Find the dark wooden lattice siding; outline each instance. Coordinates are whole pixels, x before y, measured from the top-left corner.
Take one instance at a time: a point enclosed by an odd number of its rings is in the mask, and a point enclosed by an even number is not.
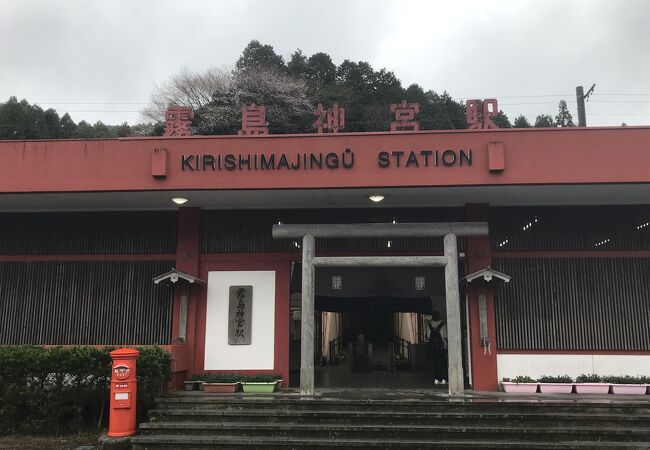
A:
[[[505,251],[566,250],[650,250],[650,226],[639,227],[650,221],[650,205],[633,205],[631,206],[574,206],[552,207],[501,207],[491,208],[490,219],[490,232],[493,249]],[[533,225],[527,229],[522,229],[529,223]],[[498,245],[508,240],[503,246]]]
[[[174,253],[176,242],[176,227],[177,215],[173,212],[76,212],[72,213],[0,213],[0,254],[16,255],[21,254],[31,255],[40,254],[124,254],[147,253]]]
[[[0,344],[143,344],[169,344],[171,330],[171,289],[153,285],[152,278],[168,270],[173,265],[173,261],[165,262],[0,262],[0,315],[2,322],[0,329]]]
[[[494,268],[513,276],[509,284],[496,284],[495,297],[497,336],[497,348],[503,349],[602,350],[650,350],[650,258],[534,259],[503,259],[494,260]]]
[[[269,252],[300,251],[291,240],[276,240],[271,237],[272,226],[280,221],[286,224],[313,223],[389,223],[394,219],[401,223],[414,222],[435,222],[464,221],[464,208],[437,208],[435,209],[369,209],[363,210],[351,209],[311,210],[243,211],[238,210],[202,211],[202,228],[201,251],[209,253]],[[378,239],[318,239],[316,243],[318,251],[387,251],[387,241]],[[391,241],[391,249],[395,251],[442,251],[442,239],[397,239]],[[464,251],[464,239],[459,239],[459,250]]]

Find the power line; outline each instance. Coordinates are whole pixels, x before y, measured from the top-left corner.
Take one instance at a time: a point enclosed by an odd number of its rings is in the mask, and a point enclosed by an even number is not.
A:
[[[37,104],[58,105],[56,104],[65,105],[146,105],[151,103],[149,102],[40,102],[36,101],[38,102],[33,102],[33,104]]]
[[[61,101],[49,102],[37,101],[31,103],[36,104],[59,105],[150,105],[151,101],[127,102],[117,102],[113,101],[105,102],[92,102],[88,101],[80,102],[67,102]],[[534,95],[500,95],[492,96],[498,99],[536,98],[553,97],[572,97],[574,94],[538,94]],[[641,93],[637,94],[629,93],[598,93],[593,96],[650,96],[650,93]],[[477,96],[458,96],[453,98],[457,100],[464,100],[475,97]],[[638,101],[629,101],[633,103]],[[640,101],[643,102],[650,102],[650,101]]]
[[[593,113],[591,114],[587,114],[585,115],[592,116],[604,116],[623,117],[633,116],[636,117],[650,117],[650,114],[605,114]]]
[[[83,110],[59,108],[60,111],[68,112],[99,113],[109,112],[124,113],[140,113],[140,110]],[[650,100],[593,100],[589,103],[613,103],[636,104],[650,104]],[[543,101],[539,102],[524,102],[504,103],[500,103],[500,106],[514,106],[537,105],[556,105],[558,102],[550,101]],[[374,103],[355,103],[352,105],[377,105]],[[566,100],[566,103],[575,104],[577,100]]]
[[[139,113],[142,111],[136,110],[75,110],[65,109],[61,109],[58,111],[65,112],[73,112],[94,113]]]
[[[618,93],[620,94],[612,93],[599,93],[593,95],[604,96],[650,96],[650,93],[639,94],[625,93]]]
[[[592,100],[588,103],[620,103],[643,104],[650,104],[650,100],[647,101],[643,100]],[[508,106],[515,105],[530,105],[553,104],[557,104],[557,102],[545,101],[543,102],[528,102],[506,103],[500,103],[500,105]],[[577,103],[577,100],[566,100],[566,103]]]
[[[645,104],[650,103],[650,100],[593,100],[589,102],[592,103],[638,103]]]

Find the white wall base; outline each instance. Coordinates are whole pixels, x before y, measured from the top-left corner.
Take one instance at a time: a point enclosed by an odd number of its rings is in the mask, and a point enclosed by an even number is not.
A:
[[[274,370],[275,322],[275,271],[212,271],[208,273],[207,294],[206,333],[204,370]],[[250,345],[228,345],[228,324],[229,290],[230,285],[253,285],[252,335]]]
[[[636,376],[641,375],[650,376],[650,355],[576,354],[497,354],[497,367],[499,380],[505,377],[513,378],[519,375],[526,375],[534,378],[538,378],[543,375],[557,376],[562,375],[568,375],[574,378],[581,374],[616,375],[629,375]]]

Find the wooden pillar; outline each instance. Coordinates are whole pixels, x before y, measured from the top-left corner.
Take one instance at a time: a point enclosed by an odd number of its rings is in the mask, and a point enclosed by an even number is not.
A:
[[[464,394],[464,380],[462,363],[461,324],[460,298],[459,291],[457,239],[455,234],[447,234],[444,238],[444,253],[447,260],[445,268],[446,304],[447,319],[448,363],[448,370],[449,394],[452,396]]]
[[[176,255],[174,265],[176,269],[194,276],[199,276],[200,236],[201,208],[189,207],[183,207],[178,209],[177,236]],[[173,315],[174,313],[172,335],[178,333],[178,338],[183,331],[186,346],[182,351],[186,352],[189,369],[188,373],[200,373],[204,369],[197,365],[196,351],[197,339],[197,319],[198,315],[197,306],[199,288],[190,288],[186,296],[186,302],[182,300],[181,289],[175,289]],[[183,322],[185,322],[185,329],[183,330]],[[184,313],[185,319],[181,317]]]
[[[186,286],[182,286],[181,288],[179,308],[178,339],[180,343],[185,343],[187,335],[187,321],[188,299],[188,292],[189,288]]]
[[[301,323],[301,358],[300,381],[300,395],[314,395],[314,331],[315,325],[314,321],[315,297],[315,270],[313,265],[313,261],[315,250],[315,240],[313,236],[306,234],[303,238],[302,250],[303,254],[302,259],[302,300]]]
[[[201,215],[201,208],[179,208],[178,214],[177,235],[176,258],[175,265],[176,269],[194,276],[199,276],[200,227]]]
[[[481,280],[476,281],[468,284],[468,300],[470,335],[469,347],[471,360],[472,380],[472,388],[476,391],[498,391],[495,309],[493,288],[495,281],[488,283]],[[467,237],[466,259],[467,263],[467,273],[472,273],[484,269],[492,264],[491,242],[489,236]],[[467,204],[466,209],[466,220],[471,221],[487,221],[489,217],[489,204]],[[489,340],[488,346],[484,346],[485,342],[481,342],[481,315],[487,318],[487,336]],[[484,301],[481,299],[484,294]],[[483,305],[485,309],[482,313]]]

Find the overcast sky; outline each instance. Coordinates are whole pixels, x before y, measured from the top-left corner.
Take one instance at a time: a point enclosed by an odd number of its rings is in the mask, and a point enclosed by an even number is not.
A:
[[[538,113],[557,114],[557,102],[565,97],[576,122],[575,86],[596,84],[595,92],[587,105],[588,125],[650,124],[650,0],[453,1],[295,1],[101,0],[0,0],[0,103],[12,95],[71,114],[74,120],[101,121],[110,124],[142,121],[139,110],[145,106],[153,86],[185,67],[198,72],[212,66],[231,68],[251,38],[273,46],[286,59],[298,48],[308,55],[321,51],[328,53],[337,65],[345,59],[368,61],[375,68],[392,69],[405,86],[415,82],[427,89],[447,91],[456,99],[496,97],[511,120],[522,113],[532,121]]]

